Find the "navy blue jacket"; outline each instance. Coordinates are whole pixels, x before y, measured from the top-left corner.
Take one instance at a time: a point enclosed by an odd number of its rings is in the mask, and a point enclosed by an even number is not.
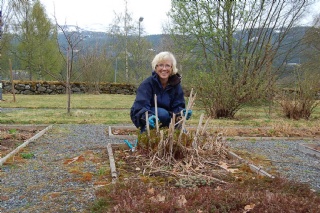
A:
[[[158,76],[154,70],[151,76],[144,80],[140,85],[137,90],[136,98],[131,108],[130,114],[132,122],[134,123],[137,128],[145,127],[146,122],[145,113],[147,110],[149,116],[155,114],[150,109],[155,106],[154,101],[154,95],[157,94],[157,107],[163,108],[172,113],[176,114],[185,108],[185,104],[184,95],[181,85],[181,75],[177,74],[170,76],[168,81],[168,85],[164,89],[162,86]]]

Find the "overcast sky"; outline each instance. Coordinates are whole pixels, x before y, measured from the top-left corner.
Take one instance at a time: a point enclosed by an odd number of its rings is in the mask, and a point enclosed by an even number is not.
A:
[[[54,13],[57,18],[59,24],[77,25],[78,26],[89,30],[98,29],[103,32],[107,31],[107,26],[112,23],[115,16],[114,11],[118,14],[124,14],[125,10],[125,5],[124,0],[40,0],[45,7],[49,18],[54,18]],[[128,5],[127,6],[128,12],[137,23],[140,17],[144,18],[141,24],[144,30],[145,34],[162,34],[162,25],[168,21],[166,14],[170,9],[171,5],[171,0],[127,0]],[[302,24],[309,24],[312,20],[312,14],[319,13],[320,4],[320,0],[315,0],[316,3],[307,14],[308,16]]]
[[[83,28],[98,28],[103,31],[107,31],[107,26],[112,23],[115,16],[113,12],[124,14],[125,10],[125,5],[124,0],[39,0],[45,6],[48,16],[53,19],[55,14],[59,24],[76,25]],[[144,18],[140,25],[144,28],[145,34],[158,34],[162,33],[162,25],[168,20],[166,13],[170,10],[171,4],[171,0],[127,0],[127,6],[128,12],[137,23],[140,17]]]

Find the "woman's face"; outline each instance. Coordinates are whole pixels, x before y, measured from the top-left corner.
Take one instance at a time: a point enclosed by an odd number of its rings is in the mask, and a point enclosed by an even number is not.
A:
[[[168,79],[172,72],[172,64],[171,60],[164,60],[160,62],[156,65],[156,72],[160,78],[160,79],[164,80],[168,80]]]

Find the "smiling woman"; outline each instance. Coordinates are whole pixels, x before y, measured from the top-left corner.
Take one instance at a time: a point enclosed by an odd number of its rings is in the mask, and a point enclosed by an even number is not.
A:
[[[181,77],[178,73],[177,64],[176,60],[173,54],[169,52],[161,52],[155,56],[152,62],[152,66],[153,70],[152,75],[143,81],[137,90],[136,98],[131,109],[130,116],[131,114],[131,119],[137,128],[140,128],[142,132],[146,130],[147,122],[151,128],[155,128],[155,124],[159,121],[161,123],[160,127],[168,127],[172,118],[173,118],[175,113],[177,119],[181,119],[181,113],[185,108],[184,92],[180,83],[181,81]]]

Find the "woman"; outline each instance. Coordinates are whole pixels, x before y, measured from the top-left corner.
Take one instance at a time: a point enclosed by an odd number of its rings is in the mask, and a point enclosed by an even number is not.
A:
[[[155,128],[156,119],[155,112],[155,108],[154,95],[156,94],[157,98],[158,116],[160,127],[168,127],[171,121],[172,113],[179,114],[183,109],[185,113],[185,105],[184,94],[181,85],[181,77],[178,73],[178,69],[176,67],[176,60],[173,54],[169,52],[161,52],[156,55],[152,62],[152,66],[153,70],[152,75],[143,81],[138,88],[135,101],[134,102],[130,112],[131,118],[136,127],[141,129],[141,132],[145,131],[146,127],[146,119],[149,119],[149,125],[151,128]],[[186,118],[189,119],[193,111],[189,110]],[[145,112],[148,111],[148,118],[145,117]]]

